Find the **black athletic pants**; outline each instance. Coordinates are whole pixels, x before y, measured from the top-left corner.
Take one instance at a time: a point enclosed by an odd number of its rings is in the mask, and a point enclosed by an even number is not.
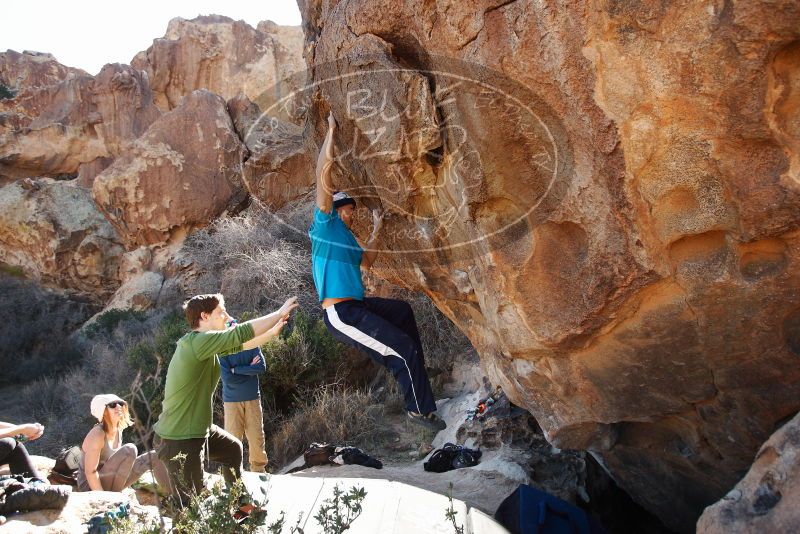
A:
[[[42,478],[36,469],[31,460],[23,444],[17,441],[12,437],[0,439],[0,465],[8,464],[12,476],[17,474],[37,478]]]
[[[435,411],[436,407],[424,362],[424,355],[417,326],[411,306],[404,301],[381,298],[366,298],[362,300],[352,300],[340,302],[325,309],[324,322],[333,336],[342,342],[363,350],[374,360],[389,369],[399,384],[404,395],[406,410],[425,414]]]

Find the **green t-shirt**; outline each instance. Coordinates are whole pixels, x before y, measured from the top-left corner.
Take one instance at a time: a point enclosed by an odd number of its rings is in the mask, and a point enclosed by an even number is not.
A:
[[[162,412],[154,427],[156,434],[165,439],[177,440],[207,437],[212,423],[212,411],[213,395],[220,378],[220,368],[218,355],[238,352],[242,350],[242,345],[254,337],[252,325],[245,323],[223,331],[191,332],[178,339],[176,350],[168,367]]]

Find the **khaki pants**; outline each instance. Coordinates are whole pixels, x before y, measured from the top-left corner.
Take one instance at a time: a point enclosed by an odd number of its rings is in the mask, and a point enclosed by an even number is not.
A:
[[[246,434],[248,445],[248,459],[251,472],[264,472],[268,461],[267,455],[265,451],[265,438],[263,424],[263,414],[260,398],[249,401],[237,402],[224,402],[224,422],[225,430],[242,441]]]

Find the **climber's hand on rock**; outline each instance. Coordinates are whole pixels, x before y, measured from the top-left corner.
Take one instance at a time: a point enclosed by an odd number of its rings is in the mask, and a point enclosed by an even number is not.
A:
[[[327,119],[329,129],[335,129],[336,125],[336,122],[332,113],[332,111],[330,111],[328,116]]]
[[[384,214],[383,210],[379,209],[372,209],[373,224],[372,237],[376,237],[383,225],[384,219]]]

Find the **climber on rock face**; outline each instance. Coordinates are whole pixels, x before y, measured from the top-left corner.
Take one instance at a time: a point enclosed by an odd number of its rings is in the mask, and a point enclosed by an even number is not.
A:
[[[330,171],[334,163],[333,138],[336,125],[332,112],[328,117],[328,131],[317,161],[316,174],[316,202],[313,221],[309,229],[312,246],[312,266],[314,282],[323,308],[325,325],[335,338],[365,352],[374,360],[390,370],[403,391],[408,418],[414,423],[436,430],[444,429],[446,425],[435,413],[436,407],[424,362],[423,350],[413,311],[409,304],[400,300],[365,297],[360,269],[370,269],[377,256],[375,244],[383,222],[382,213],[373,209],[373,230],[364,250],[351,231],[356,201],[344,192],[334,192]]]

